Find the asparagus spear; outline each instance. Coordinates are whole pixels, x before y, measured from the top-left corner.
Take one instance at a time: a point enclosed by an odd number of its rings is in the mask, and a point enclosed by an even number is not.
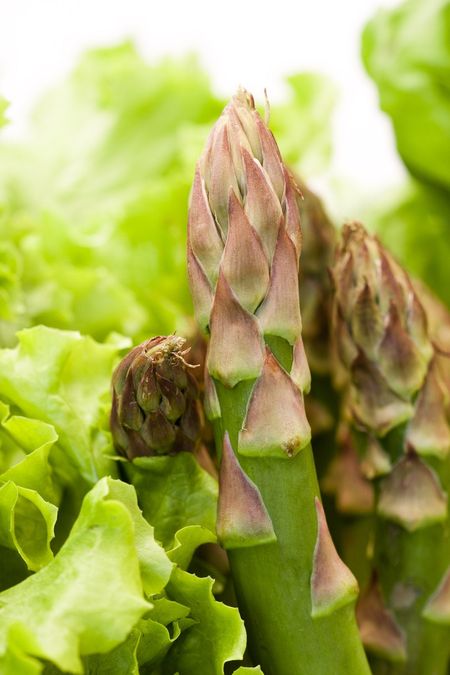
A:
[[[354,618],[354,603],[357,593],[357,581],[339,558],[330,537],[321,505],[310,445],[310,428],[304,412],[303,392],[308,389],[310,376],[302,342],[298,284],[298,262],[301,240],[295,185],[283,164],[274,139],[256,111],[250,94],[240,90],[224,111],[213,130],[196,170],[191,197],[188,230],[188,269],[197,321],[211,333],[207,359],[206,406],[215,423],[218,452],[222,453],[217,531],[229,557],[240,608],[246,620],[250,651],[267,675],[349,674],[362,675],[369,672]]]
[[[345,226],[333,273],[336,289],[333,315],[337,354],[340,360],[339,380],[347,383],[348,406],[363,454],[363,463],[377,486],[377,525],[375,537],[372,582],[358,605],[358,617],[364,642],[369,650],[379,658],[374,661],[374,672],[416,675],[446,674],[450,640],[450,597],[448,587],[450,556],[450,540],[447,495],[450,485],[450,430],[448,422],[448,393],[446,389],[442,359],[431,339],[424,310],[408,276],[383,248],[375,238],[367,234],[361,225],[354,223]]]

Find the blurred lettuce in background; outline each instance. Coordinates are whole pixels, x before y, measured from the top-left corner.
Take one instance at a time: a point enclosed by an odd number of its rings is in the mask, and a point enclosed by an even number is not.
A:
[[[0,128],[6,124],[7,123],[7,119],[5,113],[7,109],[8,105],[8,102],[4,98],[0,96]]]
[[[154,65],[146,64],[129,41],[116,47],[88,51],[68,79],[43,97],[34,113],[28,138],[21,143],[1,142],[0,146],[0,339],[3,344],[14,344],[16,329],[37,323],[78,330],[102,341],[112,331],[124,333],[137,342],[153,334],[183,330],[191,310],[185,271],[185,230],[188,196],[196,159],[201,150],[206,134],[225,104],[213,94],[209,80],[193,55],[177,60],[166,59]],[[324,76],[305,74],[289,78],[292,95],[288,102],[272,111],[277,134],[292,163],[309,172],[327,162],[330,153],[331,135],[329,120],[334,102],[334,88]],[[292,133],[296,125],[302,134]]]
[[[366,69],[378,87],[381,108],[391,117],[398,150],[411,175],[410,184],[373,213],[373,221],[386,243],[412,272],[421,277],[450,305],[449,265],[450,250],[450,3],[446,0],[409,0],[392,10],[380,10],[365,28],[362,39],[362,56]]]

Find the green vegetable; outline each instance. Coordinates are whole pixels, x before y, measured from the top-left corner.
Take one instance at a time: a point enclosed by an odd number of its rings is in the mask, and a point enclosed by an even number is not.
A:
[[[358,590],[355,578],[340,560],[331,541],[320,502],[310,446],[310,429],[304,412],[303,391],[309,387],[309,371],[302,343],[298,285],[298,259],[301,242],[295,187],[281,160],[275,141],[254,108],[251,96],[242,90],[231,101],[214,128],[196,171],[190,205],[188,235],[188,268],[196,316],[201,326],[209,328],[207,407],[215,421],[221,460],[217,531],[221,542],[228,551],[235,588],[250,636],[249,649],[268,675],[327,672],[369,673],[354,619],[354,601]]]
[[[146,528],[146,535],[138,541],[132,518],[143,518],[114,495],[114,482],[103,479],[86,498],[77,521],[69,537],[55,559],[40,571],[16,586],[0,594],[0,616],[1,636],[0,651],[7,650],[9,639],[19,647],[22,653],[50,660],[63,670],[78,673],[83,672],[79,655],[110,650],[123,640],[136,622],[151,606],[144,600],[139,565],[139,553],[144,554],[144,546],[151,545],[151,528],[142,519],[141,527]],[[156,590],[165,586],[158,568],[148,570],[148,580]],[[111,592],[114,592],[115,610],[111,612]],[[170,561],[167,560],[165,577],[170,576]]]
[[[111,370],[124,340],[102,344],[74,332],[64,332],[42,326],[37,326],[18,333],[19,344],[13,349],[0,350],[0,397],[26,416],[38,419],[53,426],[59,437],[52,452],[57,458],[54,463],[55,469],[62,481],[70,484],[82,478],[86,485],[92,484],[103,474],[114,471],[114,466],[105,454],[111,453],[111,440],[106,432],[107,424],[106,413],[109,402],[109,386]]]
[[[450,191],[450,168],[448,160],[450,153],[450,100],[448,92],[448,82],[450,75],[450,44],[447,36],[450,26],[450,12],[447,0],[408,0],[394,8],[380,10],[365,28],[362,40],[362,57],[369,74],[375,81],[379,89],[381,107],[392,119],[398,150],[410,172],[424,182],[438,185],[446,191]]]
[[[211,532],[215,531],[217,496],[217,483],[198,463],[191,453],[182,452],[174,456],[156,457],[140,457],[126,465],[126,472],[135,487],[145,516],[155,527],[158,539],[167,547],[173,547],[178,533],[188,526],[200,526]]]
[[[426,314],[408,276],[375,239],[367,234],[359,223],[344,227],[342,243],[338,250],[333,274],[336,286],[333,333],[336,339],[343,377],[348,377],[347,414],[359,432],[357,436],[364,461],[376,483],[376,525],[373,560],[374,575],[358,606],[358,620],[365,645],[380,661],[374,660],[374,672],[445,675],[449,653],[449,627],[435,627],[433,623],[449,625],[444,608],[450,602],[444,585],[450,566],[450,534],[447,502],[450,485],[450,427],[447,406],[446,359],[442,359],[428,331]]]
[[[135,457],[195,450],[199,443],[201,428],[201,410],[197,383],[183,357],[185,339],[173,336],[164,338],[160,337],[149,340],[133,349],[118,366],[113,376],[113,401],[110,422],[116,449],[130,459]]]

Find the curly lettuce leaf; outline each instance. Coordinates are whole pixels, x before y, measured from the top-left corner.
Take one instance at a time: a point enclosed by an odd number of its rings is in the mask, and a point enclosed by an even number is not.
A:
[[[16,330],[38,322],[63,329],[75,329],[103,341],[112,330],[128,335],[137,343],[151,335],[186,330],[186,319],[192,312],[186,272],[185,239],[188,197],[195,165],[207,136],[225,103],[214,95],[208,78],[194,57],[166,59],[152,66],[145,62],[129,42],[86,52],[68,78],[44,96],[35,111],[26,143],[0,142],[0,239],[5,243],[0,245],[0,344],[13,345]],[[325,78],[307,73],[289,78],[292,95],[287,103],[272,108],[273,127],[290,162],[305,173],[322,168],[329,158],[330,144],[329,118],[334,102],[334,89]],[[2,279],[2,250],[5,245],[5,275]]]
[[[203,675],[223,675],[225,662],[242,659],[246,645],[246,634],[243,622],[236,608],[229,607],[215,600],[212,592],[213,580],[209,578],[199,578],[176,567],[167,587],[168,596],[191,608],[190,615],[197,623],[184,631],[170,650],[163,664],[163,673],[168,675],[177,672],[181,675],[190,675],[195,672]]]
[[[168,557],[182,569],[187,569],[192,559],[194,552],[200,545],[217,542],[217,536],[211,530],[199,525],[188,525],[179,529],[175,534],[173,547],[168,552]]]
[[[164,60],[154,66],[148,65],[129,42],[113,47],[88,51],[68,79],[43,97],[34,114],[29,142],[21,145],[8,143],[1,144],[0,201],[5,202],[5,215],[0,230],[20,260],[19,285],[24,314],[31,322],[81,330],[102,341],[113,330],[132,336],[136,342],[152,333],[170,333],[191,310],[185,271],[184,249],[187,202],[195,159],[201,150],[208,127],[218,115],[223,104],[214,96],[207,77],[194,57]],[[11,307],[11,324],[20,324],[17,308]]]
[[[192,454],[184,452],[174,456],[139,458],[126,465],[127,474],[137,493],[139,504],[147,521],[155,528],[155,535],[165,548],[183,549],[183,542],[175,538],[177,532],[188,526],[198,526],[210,532],[215,532],[218,487],[216,482],[197,462]],[[185,533],[180,533],[181,539],[195,539],[199,533],[198,529]],[[182,559],[187,553],[180,551],[174,554],[175,560]],[[192,550],[187,541],[184,542],[188,550]],[[199,535],[203,537],[204,532]]]
[[[0,485],[0,545],[17,551],[30,570],[39,570],[53,559],[53,554],[50,548],[50,542],[54,535],[54,529],[58,511],[57,507],[43,499],[37,491],[24,488],[10,480]]]
[[[16,447],[28,453],[19,461],[8,467],[0,476],[0,482],[11,480],[23,487],[38,491],[43,498],[56,505],[60,504],[61,494],[61,486],[57,481],[49,459],[49,455],[57,440],[58,436],[53,426],[34,419],[17,416],[12,416],[2,422],[2,426]]]
[[[382,109],[391,117],[395,133],[398,150],[409,170],[419,179],[450,189],[450,73],[450,7],[447,0],[409,0],[392,9],[381,9],[365,28],[362,40],[362,55],[366,69],[377,85]]]
[[[148,550],[154,550],[152,532],[143,521],[136,527],[139,516],[128,494],[122,502],[122,489],[115,480],[104,478],[86,497],[73,530],[54,560],[34,575],[0,594],[0,654],[7,654],[9,638],[26,656],[35,656],[50,661],[62,670],[77,673],[83,673],[81,656],[96,653],[108,652],[124,641],[135,624],[151,606],[145,599],[141,571],[149,575],[142,560]],[[156,587],[161,587],[161,559],[157,554],[154,573]],[[147,527],[147,543],[138,530]],[[128,485],[123,492],[128,493],[132,488]]]
[[[109,406],[109,392],[111,372],[118,354],[118,347],[114,344],[99,344],[89,337],[82,337],[79,333],[59,331],[42,326],[20,331],[18,347],[0,350],[0,396],[26,415],[54,426],[59,438],[55,446],[55,469],[65,480],[76,479],[80,475],[89,483],[94,483],[99,476],[98,465],[92,449],[102,425],[106,427],[106,411]],[[115,470],[111,461],[108,465],[109,472]],[[104,453],[108,450],[108,446],[103,448]]]
[[[0,475],[0,545],[15,550],[30,570],[36,571],[48,563],[54,557],[49,544],[54,536],[57,514],[61,496],[61,487],[55,479],[54,473],[49,461],[49,455],[58,437],[53,427],[40,421],[19,416],[9,416],[9,407],[2,403],[2,413],[0,417],[0,455],[4,456],[3,464],[8,467]],[[5,562],[0,573],[2,587],[6,585],[6,577],[11,573],[10,556]],[[13,458],[18,461],[4,461]]]
[[[123,643],[110,652],[103,654],[95,654],[84,658],[85,674],[96,675],[111,673],[115,675],[131,675],[141,673],[153,672],[154,667],[160,665],[171,646],[184,630],[192,625],[195,621],[186,618],[190,612],[189,608],[170,600],[165,597],[162,597],[153,601],[153,606],[144,619],[140,620]]]
[[[171,576],[173,565],[163,549],[155,540],[153,527],[145,520],[138,506],[136,493],[133,487],[121,481],[105,477],[99,481],[93,489],[86,495],[83,505],[85,509],[102,499],[117,501],[125,506],[133,520],[136,551],[138,558],[143,587],[147,596],[151,596],[162,591]],[[82,526],[83,522],[78,519],[72,531],[76,532],[78,527]]]

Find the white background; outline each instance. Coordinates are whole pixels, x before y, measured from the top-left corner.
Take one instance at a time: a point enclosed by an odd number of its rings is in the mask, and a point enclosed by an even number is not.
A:
[[[363,70],[359,54],[361,29],[380,6],[393,6],[393,0],[302,0],[295,2],[287,0],[226,0],[222,2],[211,0],[48,0],[0,0],[0,92],[12,102],[9,115],[13,123],[7,132],[11,137],[23,133],[27,114],[38,94],[61,78],[72,68],[81,52],[88,47],[113,44],[126,38],[132,38],[149,61],[167,54],[175,55],[193,51],[198,53],[218,93],[229,96],[240,83],[253,92],[258,100],[262,100],[265,87],[271,100],[281,100],[284,94],[283,75],[302,70],[320,71],[332,77],[341,93],[334,125],[334,174],[347,178],[363,192],[377,192],[401,181],[403,170],[396,154],[389,120],[379,111],[376,89]]]

